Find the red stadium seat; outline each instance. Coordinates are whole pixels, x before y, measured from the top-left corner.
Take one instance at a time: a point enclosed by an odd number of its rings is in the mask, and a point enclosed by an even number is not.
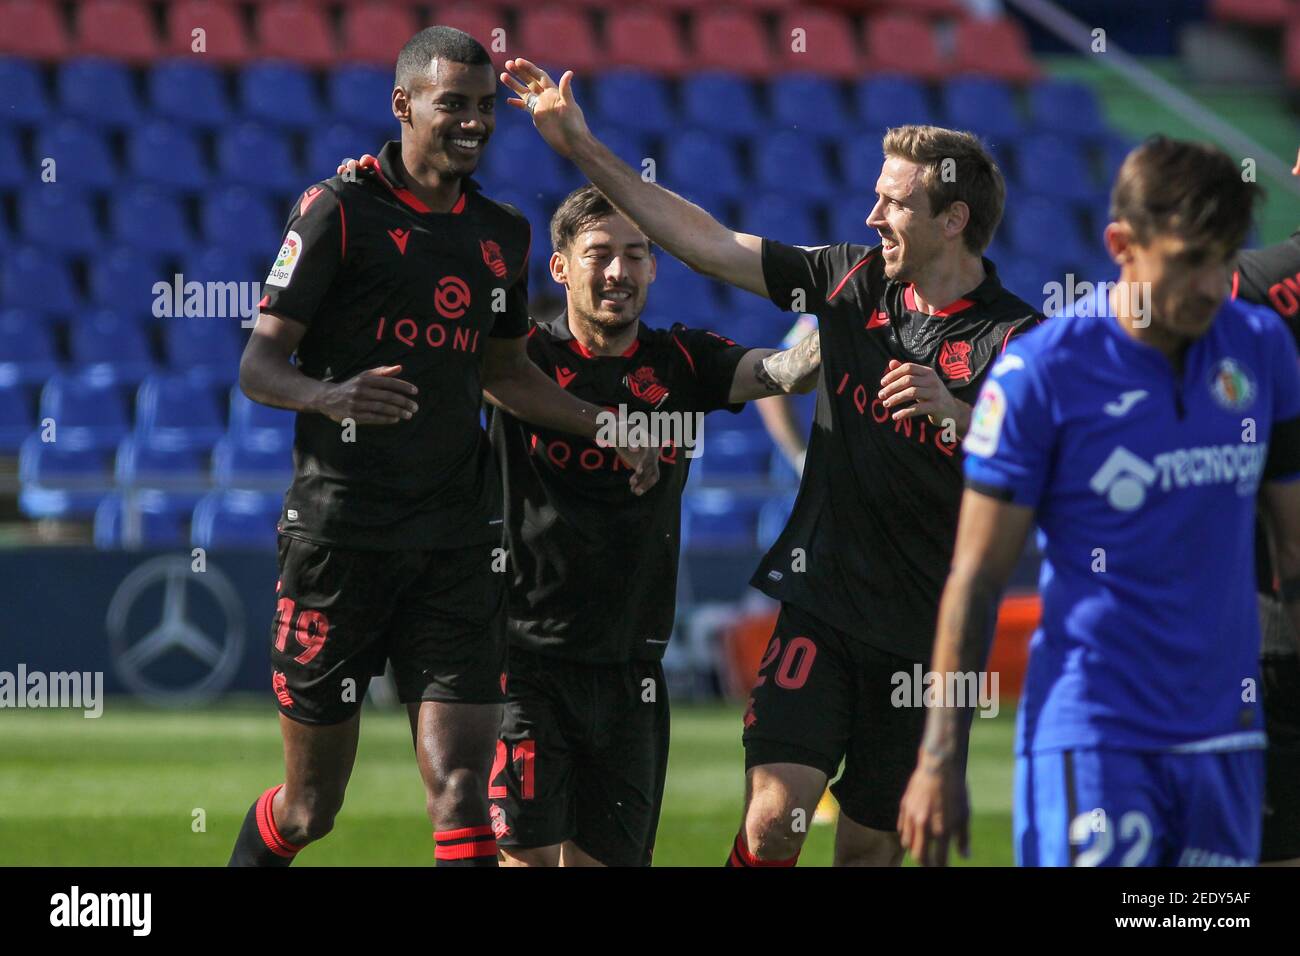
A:
[[[789,11],[781,17],[778,28],[777,41],[784,70],[816,73],[843,78],[855,77],[862,72],[863,59],[854,39],[854,30],[847,17],[837,13],[809,8]],[[795,29],[803,29],[802,53],[792,48]]]
[[[177,56],[199,55],[216,64],[224,65],[245,63],[253,56],[238,8],[223,0],[178,0],[167,7],[167,31],[164,47],[167,54]],[[205,48],[201,54],[195,52],[193,30],[202,29]]]
[[[868,19],[864,24],[865,68],[870,73],[892,73],[916,77],[927,80],[939,80],[953,71],[951,65],[939,54],[932,26],[928,21],[913,16],[892,14]]]
[[[296,0],[279,0],[256,9],[256,53],[261,58],[285,60],[309,66],[322,67],[334,64],[337,58],[333,34],[325,11],[317,5]]]
[[[0,54],[15,55],[32,59],[57,60],[66,57],[70,46],[65,24],[57,6],[40,0],[10,0],[0,5]]]
[[[1300,86],[1300,19],[1295,19],[1290,22],[1287,29],[1285,43],[1285,69],[1288,82],[1294,86]]]
[[[1013,82],[1029,82],[1041,74],[1029,53],[1028,42],[1022,27],[1008,19],[986,20],[970,19],[958,23],[955,40],[955,67],[957,71],[988,75]]]
[[[1209,9],[1210,15],[1218,20],[1240,22],[1255,26],[1273,26],[1285,23],[1297,12],[1290,0],[1212,0]]]
[[[737,10],[701,11],[693,17],[694,64],[699,68],[722,70],[753,77],[763,76],[770,72],[773,52],[761,19],[756,13]]]
[[[915,16],[931,18],[959,18],[965,16],[966,10],[961,0],[910,0],[905,4],[907,13]],[[854,10],[865,10],[873,14],[893,12],[899,8],[898,0],[822,0],[821,5],[842,7]]]
[[[516,39],[517,33],[509,30],[508,18],[503,9],[467,2],[433,8],[425,25],[444,25],[454,27],[470,34],[488,50],[493,62],[499,66],[508,58],[525,55],[521,45]],[[493,50],[494,30],[505,30],[506,51]]]
[[[611,12],[606,20],[605,29],[606,46],[610,65],[677,75],[685,71],[689,65],[689,59],[676,23],[670,15],[656,10],[637,9]]]
[[[537,63],[588,73],[606,64],[606,58],[599,52],[590,16],[581,10],[559,6],[548,6],[536,10],[524,9],[520,11],[516,33],[518,40],[518,54]]]
[[[86,0],[76,11],[76,29],[75,54],[105,56],[137,63],[150,62],[158,57],[161,47],[150,10],[142,3],[131,0]]]
[[[343,38],[341,60],[383,66],[392,66],[400,50],[419,28],[414,11],[391,3],[375,3],[362,6],[344,7],[342,34]]]

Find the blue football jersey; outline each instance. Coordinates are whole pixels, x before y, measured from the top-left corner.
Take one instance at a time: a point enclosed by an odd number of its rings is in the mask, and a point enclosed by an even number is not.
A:
[[[1207,333],[1188,348],[1181,375],[1159,351],[1130,337],[1111,317],[1058,318],[1012,342],[981,392],[964,447],[966,484],[975,490],[1034,508],[1043,560],[1040,576],[1042,622],[1033,640],[1018,722],[1018,754],[1091,746],[1130,750],[1231,750],[1265,745],[1257,694],[1259,633],[1253,574],[1255,496],[1261,481],[1300,478],[1293,454],[1270,457],[1270,439],[1283,422],[1289,452],[1300,410],[1300,377],[1295,346],[1285,326],[1269,310],[1230,301],[1221,307]]]

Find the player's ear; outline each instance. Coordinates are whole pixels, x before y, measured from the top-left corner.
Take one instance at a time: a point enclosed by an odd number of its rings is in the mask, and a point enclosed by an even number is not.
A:
[[[944,214],[944,226],[945,234],[950,238],[959,238],[962,231],[968,224],[970,217],[970,208],[964,201],[958,200],[951,203]]]
[[[554,282],[567,287],[568,280],[567,273],[568,262],[566,257],[558,252],[553,252],[549,262],[550,273]]]
[[[392,95],[392,112],[399,122],[405,124],[410,121],[411,109],[411,105],[410,98],[406,90],[399,86],[394,88]]]
[[[657,275],[657,260],[652,249],[651,249],[648,256],[649,260],[649,269],[648,273],[647,284],[652,283],[655,279]]]
[[[1126,222],[1111,222],[1106,227],[1103,234],[1104,243],[1111,259],[1121,266],[1131,261],[1133,257],[1133,250],[1134,238],[1131,226]]]

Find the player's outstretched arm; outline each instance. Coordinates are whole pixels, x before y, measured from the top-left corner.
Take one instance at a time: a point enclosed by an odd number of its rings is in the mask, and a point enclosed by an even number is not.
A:
[[[1281,585],[1281,597],[1291,622],[1291,632],[1300,653],[1300,481],[1284,482],[1266,482],[1261,490],[1266,511],[1278,578]]]
[[[733,403],[755,400],[774,395],[811,392],[816,386],[821,359],[819,330],[813,330],[795,345],[784,350],[750,349],[737,365],[728,400]]]
[[[414,399],[419,389],[412,384],[396,377],[402,370],[400,366],[383,367],[365,371],[343,383],[327,383],[305,376],[290,360],[307,329],[302,323],[263,312],[259,316],[241,358],[239,376],[240,388],[252,400],[262,404],[302,412],[320,413],[339,423],[347,419],[366,425],[394,424],[412,418],[419,408]]]
[[[931,670],[943,678],[938,685],[945,688],[961,684],[947,680],[947,674],[975,672],[984,666],[994,630],[1001,593],[1016,564],[1032,524],[1033,510],[1025,506],[1010,504],[968,488],[963,495],[952,567],[941,600]],[[956,702],[945,701],[946,706],[929,708],[919,759],[901,804],[898,825],[902,844],[921,865],[947,865],[949,841],[954,838],[963,857],[969,854],[969,810],[963,771],[969,726]]]
[[[736,232],[718,222],[707,211],[654,183],[644,181],[639,173],[620,160],[591,133],[571,88],[573,71],[565,72],[558,85],[542,70],[526,59],[507,60],[500,80],[517,95],[506,102],[527,111],[526,97],[538,96],[531,116],[540,134],[553,149],[573,161],[599,190],[633,222],[646,236],[697,271],[766,297],[768,293],[762,270],[762,240],[757,236]]]
[[[493,405],[524,421],[597,440],[601,431],[600,408],[577,398],[563,389],[538,368],[527,356],[525,337],[489,339],[485,352],[482,379],[484,396]],[[612,446],[633,472],[629,482],[633,492],[639,495],[649,490],[658,480],[658,449],[649,447]]]

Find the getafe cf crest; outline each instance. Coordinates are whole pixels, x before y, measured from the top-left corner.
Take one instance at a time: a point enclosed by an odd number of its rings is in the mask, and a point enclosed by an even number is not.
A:
[[[955,381],[968,380],[971,376],[971,370],[969,362],[972,347],[969,342],[955,341],[945,341],[938,357],[938,363],[943,374],[949,379]]]
[[[505,278],[508,270],[499,244],[492,240],[480,240],[481,249],[484,262],[497,278]]]
[[[1233,358],[1224,358],[1215,365],[1210,374],[1209,385],[1211,393],[1218,404],[1229,411],[1240,411],[1251,405],[1257,391],[1255,381],[1247,368]]]
[[[656,409],[665,401],[669,394],[669,390],[656,379],[654,371],[650,366],[644,366],[624,377],[623,383],[635,397],[645,402]]]

